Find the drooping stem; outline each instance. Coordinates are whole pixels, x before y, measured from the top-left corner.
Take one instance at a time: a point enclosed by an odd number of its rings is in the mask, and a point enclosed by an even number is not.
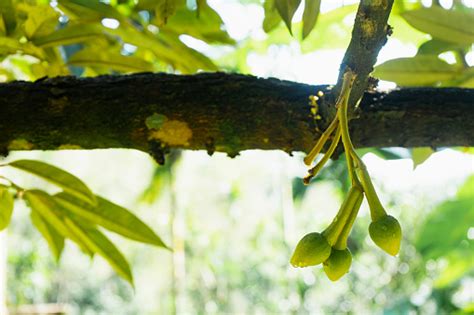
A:
[[[304,159],[304,163],[309,166],[320,152],[331,134],[332,134],[338,125],[338,117],[336,116],[328,127],[323,133],[315,145],[312,149]]]
[[[352,186],[346,198],[340,208],[336,216],[331,223],[323,232],[323,234],[326,238],[329,244],[332,246],[337,242],[341,233],[346,225],[354,207],[359,198],[363,194],[362,190],[360,186],[354,185],[356,186]]]
[[[382,217],[386,216],[386,212],[383,207],[379,199],[368,172],[366,167],[362,160],[358,157],[354,150],[351,153],[353,157],[356,162],[356,171],[359,178],[360,178],[361,184],[365,192],[370,209],[370,212],[372,221],[376,221]]]
[[[307,172],[309,173],[303,180],[305,184],[309,184],[309,181],[319,173],[319,172],[327,162],[333,154],[335,151],[339,142],[341,135],[341,129],[342,128],[338,127],[335,133],[330,146],[320,161],[311,169]]]
[[[353,184],[356,184],[360,180],[368,201],[370,207],[372,220],[375,221],[386,215],[386,213],[379,199],[366,168],[366,166],[356,153],[350,137],[348,123],[348,103],[352,85],[355,79],[355,75],[349,68],[345,73],[340,97],[337,104],[339,106],[337,114],[339,118],[340,125],[342,132],[342,140],[346,154],[348,170]],[[354,162],[355,164],[355,171],[354,168]]]
[[[333,247],[338,250],[342,250],[346,248],[347,248],[347,240],[359,211],[362,202],[364,197],[364,193],[360,193],[362,194],[359,194],[357,199],[354,204],[346,223],[337,240]]]
[[[342,140],[346,154],[346,158],[349,175],[353,184],[358,182],[358,180],[354,170],[354,164],[352,160],[352,155],[349,153],[354,150],[351,140],[349,132],[347,112],[348,110],[348,103],[353,83],[356,77],[354,73],[349,69],[344,75],[344,79],[341,94],[336,105],[338,107],[337,116],[338,116],[342,133]]]

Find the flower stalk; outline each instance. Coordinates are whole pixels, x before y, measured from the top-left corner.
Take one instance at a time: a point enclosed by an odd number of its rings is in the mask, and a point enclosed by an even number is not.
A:
[[[347,166],[352,186],[338,212],[331,223],[322,233],[314,232],[307,234],[298,244],[292,257],[291,264],[297,267],[303,267],[316,265],[323,263],[325,272],[330,280],[336,281],[349,271],[352,260],[352,256],[347,247],[347,241],[359,211],[362,202],[365,195],[369,205],[372,222],[369,227],[369,233],[375,244],[391,255],[395,255],[399,252],[401,237],[401,229],[397,220],[393,217],[388,215],[379,199],[368,172],[366,166],[357,154],[351,140],[348,123],[349,100],[356,75],[349,67],[343,75],[341,91],[336,103],[337,113],[330,125],[323,133],[304,160],[305,164],[309,166],[313,162],[324,147],[327,141],[331,140],[329,147],[317,164],[308,171],[308,175],[304,179],[304,183],[309,184],[310,180],[320,171],[334,153],[341,139],[346,156]]]

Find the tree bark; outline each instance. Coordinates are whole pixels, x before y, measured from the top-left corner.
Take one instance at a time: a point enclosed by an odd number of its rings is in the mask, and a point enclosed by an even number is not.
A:
[[[181,75],[142,73],[125,76],[102,76],[94,78],[61,77],[30,82],[14,82],[0,84],[0,150],[4,155],[10,150],[52,150],[63,149],[132,148],[152,153],[170,148],[178,148],[226,152],[232,156],[243,150],[253,149],[295,151],[306,151],[310,149],[331,117],[325,117],[324,113],[335,112],[326,108],[319,109],[323,119],[317,119],[310,112],[308,96],[318,92],[329,93],[329,86],[314,86],[275,79],[265,79],[236,74],[208,73],[187,76]],[[353,141],[356,147],[474,146],[474,89],[448,88],[403,88],[387,92],[365,92],[360,108],[350,125]]]

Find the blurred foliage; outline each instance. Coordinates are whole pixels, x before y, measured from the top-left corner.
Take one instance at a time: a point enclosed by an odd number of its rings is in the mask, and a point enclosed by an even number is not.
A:
[[[302,52],[306,53],[321,49],[345,48],[349,42],[353,19],[358,5],[337,6],[321,13],[321,1],[280,0],[240,1],[245,4],[260,4],[265,13],[261,28],[268,34],[263,38],[250,37],[237,41],[230,36],[220,15],[206,1],[184,0],[150,1],[107,1],[61,0],[56,2],[23,0],[4,0],[1,7],[0,34],[0,54],[4,60],[0,68],[0,74],[4,81],[20,78],[34,80],[44,77],[72,74],[95,75],[107,73],[121,73],[151,71],[173,71],[179,73],[194,73],[199,70],[212,71],[224,69],[248,72],[246,57],[251,52],[264,54],[272,45],[284,45],[297,42]],[[418,54],[414,57],[391,60],[376,67],[374,74],[381,79],[393,81],[402,86],[453,86],[472,87],[474,72],[466,60],[474,40],[474,34],[471,25],[474,18],[474,10],[465,6],[464,1],[456,1],[449,10],[438,6],[434,0],[432,7],[423,7],[419,1],[396,1],[389,22],[394,29],[393,39],[419,46]],[[211,58],[204,53],[211,47],[233,47],[226,53]],[[447,53],[454,55],[455,60],[448,63],[441,59]],[[290,31],[302,34],[300,42],[291,36]],[[301,17],[296,18],[295,14],[301,5],[303,12]]]
[[[474,273],[474,247],[472,235],[472,222],[474,222],[474,176],[471,176],[459,191],[455,199],[446,201],[441,204],[425,219],[425,223],[418,229],[418,236],[415,244],[417,248],[426,260],[431,259],[438,259],[443,256],[447,261],[447,265],[443,271],[439,274],[436,283],[437,287],[443,287],[448,286],[461,278],[465,273]],[[432,241],[436,239],[436,243]]]
[[[0,180],[7,185],[0,184],[0,231],[6,228],[10,222],[14,206],[14,198],[23,199],[31,210],[30,215],[31,222],[46,240],[57,262],[59,262],[66,239],[72,241],[86,254],[92,258],[96,254],[102,256],[116,272],[133,286],[133,276],[127,261],[114,244],[101,231],[99,227],[136,241],[161,247],[168,248],[156,233],[128,210],[92,193],[90,189],[79,179],[72,174],[52,165],[39,161],[23,159],[0,165],[0,167],[10,167],[27,172],[60,187],[62,191],[53,195],[43,190],[35,189],[26,189],[16,184],[8,177],[0,176]]]
[[[356,264],[344,283],[327,290],[329,283],[322,279],[320,270],[297,273],[287,265],[294,239],[291,232],[295,220],[299,229],[309,228],[323,218],[314,216],[314,209],[326,211],[331,199],[339,198],[350,186],[343,156],[333,162],[320,173],[312,186],[303,186],[300,178],[295,176],[273,178],[275,170],[265,173],[256,168],[247,174],[235,174],[239,169],[229,165],[222,167],[193,161],[194,169],[179,183],[171,169],[179,173],[183,163],[176,156],[176,162],[155,168],[148,187],[136,197],[152,207],[167,205],[171,238],[177,247],[173,256],[174,267],[164,267],[162,259],[153,259],[151,251],[134,249],[131,262],[141,278],[159,283],[160,289],[149,290],[147,285],[137,286],[138,295],[104,268],[90,277],[85,276],[98,265],[70,247],[71,255],[64,255],[61,266],[57,267],[38,233],[25,223],[27,219],[23,212],[16,211],[15,232],[22,237],[21,242],[15,239],[9,257],[9,305],[59,301],[74,304],[76,314],[121,314],[170,313],[179,305],[181,312],[204,313],[258,312],[263,313],[306,313],[316,309],[324,313],[348,312],[369,313],[405,314],[410,312],[467,314],[473,310],[471,291],[471,305],[457,302],[456,298],[472,287],[473,266],[472,233],[474,191],[472,177],[455,197],[417,215],[420,210],[395,197],[393,203],[402,210],[406,248],[396,262],[376,253],[363,249],[372,245],[366,241],[367,219],[357,222],[348,242]],[[230,70],[249,74],[248,55],[253,54],[267,55],[274,47],[296,47],[304,54],[326,49],[344,49],[349,41],[357,5],[331,5],[328,10],[321,10],[331,1],[257,0],[234,1],[246,6],[260,6],[262,15],[261,33],[250,33],[241,38],[233,38],[224,23],[224,16],[212,1],[195,0],[139,1],[118,0],[102,1],[70,0],[0,0],[0,81],[31,80],[62,75],[90,76],[148,71],[162,71],[186,74],[201,71]],[[474,87],[474,72],[467,61],[473,42],[472,22],[474,14],[465,1],[456,1],[449,9],[438,7],[435,0],[430,8],[422,6],[421,1],[396,1],[389,22],[394,28],[393,40],[418,47],[417,56],[390,60],[376,67],[375,75],[384,80],[391,80],[401,86],[417,85]],[[433,149],[421,148],[403,152],[387,149],[371,149],[359,153],[372,153],[387,159],[412,158],[415,167],[430,157]],[[10,221],[10,192],[5,194],[5,185],[0,185],[2,205],[1,227]],[[179,234],[179,226],[185,230],[186,237]],[[219,179],[209,175],[221,171]],[[186,278],[179,277],[180,271],[185,270]],[[154,300],[153,309],[146,308]]]
[[[430,200],[433,194],[416,192],[416,200],[409,201],[414,192],[384,196],[404,226],[404,244],[398,258],[391,258],[375,250],[367,235],[368,214],[363,210],[350,236],[349,246],[354,257],[352,271],[338,284],[330,284],[319,268],[300,270],[289,267],[288,258],[301,231],[310,231],[327,223],[345,193],[341,191],[347,175],[337,178],[337,172],[306,187],[305,195],[298,195],[289,183],[301,182],[301,169],[287,174],[288,170],[302,162],[279,153],[246,153],[233,161],[220,154],[209,158],[203,153],[185,153],[174,165],[171,172],[162,172],[159,197],[142,204],[153,215],[144,222],[157,226],[160,217],[166,214],[164,224],[169,227],[174,239],[173,266],[169,260],[170,254],[121,243],[135,270],[136,293],[126,286],[97,260],[92,264],[73,247],[67,248],[60,267],[54,266],[54,257],[47,254],[45,245],[26,222],[28,211],[16,210],[14,220],[9,263],[9,305],[51,302],[69,303],[74,314],[156,314],[171,313],[175,302],[177,313],[306,313],[310,312],[333,313],[350,312],[367,314],[377,312],[393,314],[416,312],[428,314],[462,313],[472,281],[472,239],[468,238],[474,201],[473,176],[449,200],[436,203]],[[131,178],[142,178],[147,173],[151,184],[161,175],[151,175],[156,166],[140,161],[141,167],[126,176],[105,174],[104,184],[113,178],[115,185],[128,187]],[[146,179],[130,198],[140,200],[148,188]],[[328,176],[336,165],[345,161],[336,160],[326,168]],[[87,181],[97,181],[95,172],[91,171]],[[118,157],[126,153],[116,151],[111,154]],[[125,192],[112,189],[119,195]]]

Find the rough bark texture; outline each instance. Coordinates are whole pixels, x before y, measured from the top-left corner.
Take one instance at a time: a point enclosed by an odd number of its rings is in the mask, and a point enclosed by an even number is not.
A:
[[[386,42],[388,37],[392,32],[391,28],[387,23],[394,0],[361,0],[358,8],[350,42],[342,62],[338,82],[335,88],[333,97],[337,97],[342,84],[342,78],[346,68],[349,67],[357,76],[352,89],[349,105],[351,107],[361,98],[367,87],[368,83],[369,75],[372,71],[377,59],[379,52]]]
[[[148,152],[161,150],[163,146],[227,152],[230,156],[247,149],[282,150],[289,152],[309,150],[320,133],[316,129],[324,129],[323,121],[327,121],[329,117],[317,120],[310,114],[307,97],[320,91],[328,92],[327,86],[313,86],[274,79],[266,79],[234,74],[212,73],[185,76],[144,73],[126,76],[104,76],[93,78],[62,77],[34,82],[15,82],[0,84],[0,150],[5,153],[9,150],[52,150],[74,148],[92,149],[99,148],[132,148]],[[385,93],[379,92],[366,93],[361,103],[358,117],[350,122],[355,147],[474,146],[474,90],[454,88],[406,88]],[[155,125],[147,126],[146,122],[149,117],[155,117]],[[156,123],[157,117],[163,121],[169,124]],[[331,111],[323,108],[322,113]],[[175,144],[171,139],[178,138]]]

